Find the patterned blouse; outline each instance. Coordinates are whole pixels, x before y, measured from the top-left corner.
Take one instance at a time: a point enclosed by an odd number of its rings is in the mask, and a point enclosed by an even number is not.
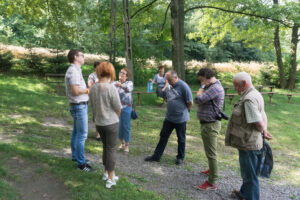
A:
[[[122,105],[122,109],[127,107],[131,107],[133,103],[132,95],[133,87],[133,82],[131,81],[126,81],[122,84],[126,87],[123,88],[119,87],[116,86],[116,83],[119,81],[114,81],[113,84],[115,85],[119,94],[121,103]]]

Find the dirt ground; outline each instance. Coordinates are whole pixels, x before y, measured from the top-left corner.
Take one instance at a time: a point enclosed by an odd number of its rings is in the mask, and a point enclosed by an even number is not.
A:
[[[47,167],[37,163],[30,162],[21,158],[17,157],[12,157],[6,162],[8,173],[14,175],[15,179],[11,180],[8,180],[17,191],[19,195],[18,199],[23,200],[66,200],[71,199],[71,194],[68,189],[60,178],[56,177],[52,174],[47,171]]]

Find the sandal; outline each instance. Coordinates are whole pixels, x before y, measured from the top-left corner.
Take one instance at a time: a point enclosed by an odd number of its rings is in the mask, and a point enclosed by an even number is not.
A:
[[[125,143],[124,151],[125,153],[129,153],[129,149],[128,144],[126,145]]]
[[[121,143],[121,144],[118,149],[120,150],[120,151],[125,149],[125,143]]]

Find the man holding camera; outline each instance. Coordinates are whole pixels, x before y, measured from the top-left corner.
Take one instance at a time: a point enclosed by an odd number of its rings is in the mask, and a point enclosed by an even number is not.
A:
[[[217,137],[221,129],[221,124],[220,120],[227,117],[223,114],[222,109],[224,102],[224,89],[220,81],[216,78],[216,74],[212,69],[208,68],[201,68],[198,73],[198,79],[201,83],[201,87],[197,93],[195,99],[195,103],[198,104],[197,116],[200,121],[201,127],[201,132],[204,148],[208,161],[209,169],[201,172],[202,173],[208,175],[208,181],[206,181],[202,184],[198,185],[197,188],[203,190],[216,190],[217,186],[216,182],[218,177],[217,154]]]

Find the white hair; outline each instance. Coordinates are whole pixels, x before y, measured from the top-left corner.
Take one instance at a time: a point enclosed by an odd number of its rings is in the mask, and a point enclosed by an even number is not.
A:
[[[245,81],[248,83],[252,84],[251,76],[246,72],[240,72],[238,73],[234,76],[233,80],[235,80],[240,83],[241,82],[244,80]]]

